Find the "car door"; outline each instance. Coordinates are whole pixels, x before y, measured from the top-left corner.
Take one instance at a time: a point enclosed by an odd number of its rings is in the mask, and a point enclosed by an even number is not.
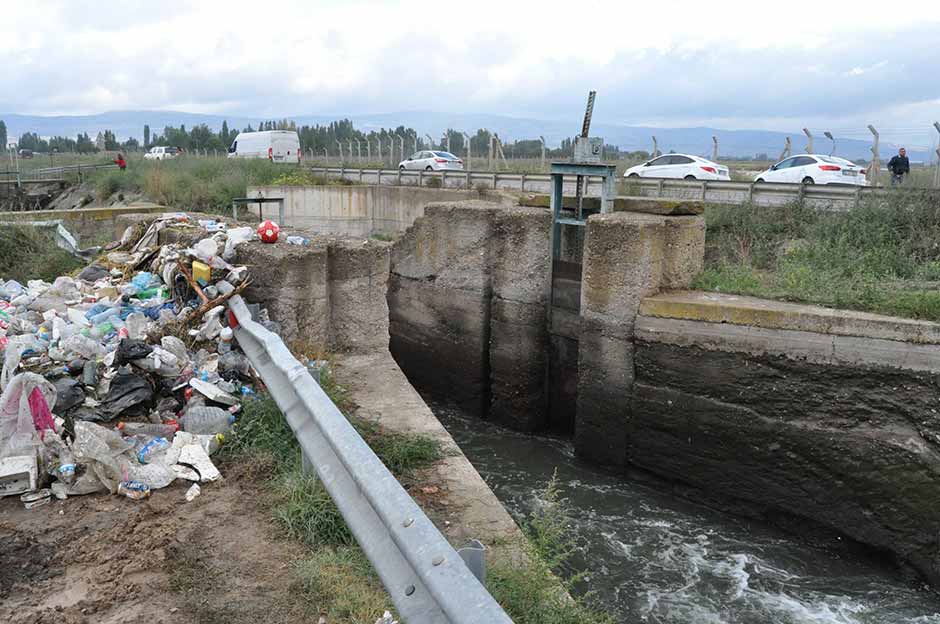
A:
[[[688,175],[695,176],[694,165],[695,161],[691,158],[681,155],[672,155],[670,158],[670,164],[666,169],[666,173],[665,177],[680,179],[684,178]]]
[[[789,170],[795,159],[791,157],[780,162],[773,166],[763,177],[766,182],[780,183],[789,181],[787,177]]]
[[[808,156],[798,156],[793,159],[794,162],[788,170],[787,182],[800,183],[806,178],[809,177],[814,179],[819,177],[815,168],[817,162],[815,158]]]
[[[645,164],[639,173],[641,177],[647,177],[651,178],[664,177],[663,175],[671,161],[671,155],[664,155],[654,159]]]

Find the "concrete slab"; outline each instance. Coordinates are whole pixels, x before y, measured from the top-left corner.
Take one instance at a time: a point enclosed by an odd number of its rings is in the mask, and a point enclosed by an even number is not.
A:
[[[665,292],[645,299],[640,303],[640,313],[645,316],[742,325],[772,329],[784,329],[825,334],[893,340],[917,344],[940,344],[940,323],[885,316],[868,313],[775,301],[743,296],[696,291]]]
[[[347,389],[355,405],[354,415],[376,422],[391,431],[423,434],[439,440],[446,456],[432,468],[428,480],[439,485],[443,493],[445,512],[430,511],[429,515],[454,546],[463,546],[471,538],[479,539],[488,547],[487,556],[489,560],[518,556],[518,546],[525,539],[515,522],[411,384],[388,352],[382,351],[372,354],[339,356],[335,363],[335,375],[338,382]]]

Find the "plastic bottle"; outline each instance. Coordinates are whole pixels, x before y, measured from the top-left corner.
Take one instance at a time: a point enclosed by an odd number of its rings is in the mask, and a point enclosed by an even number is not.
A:
[[[233,330],[229,327],[223,327],[219,335],[218,352],[221,356],[232,351]]]
[[[73,485],[75,478],[75,471],[76,467],[74,461],[71,451],[67,448],[63,448],[59,454],[59,466],[56,472],[57,479],[68,485]]]
[[[151,423],[127,422],[119,422],[117,426],[118,430],[125,436],[144,435],[172,440],[175,434],[178,429],[178,425],[174,423],[159,424]]]
[[[145,464],[150,463],[155,456],[170,448],[170,442],[164,437],[155,437],[140,445],[136,450],[137,457],[140,463]]]
[[[95,326],[102,324],[111,317],[119,314],[120,310],[120,306],[113,306],[89,316],[87,316],[89,322]]]
[[[185,432],[206,435],[230,432],[236,417],[225,410],[214,407],[202,406],[189,409],[181,419],[182,428]]]

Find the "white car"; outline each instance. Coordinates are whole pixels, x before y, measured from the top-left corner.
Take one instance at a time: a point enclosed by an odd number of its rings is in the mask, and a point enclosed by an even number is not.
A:
[[[439,171],[443,170],[454,171],[452,170],[462,171],[464,168],[462,160],[456,156],[448,152],[442,151],[431,151],[427,150],[416,152],[399,164],[399,169],[403,170],[407,169],[412,170]]]
[[[178,148],[170,146],[154,146],[144,156],[145,159],[150,160],[163,160],[177,157],[182,152]]]
[[[694,180],[717,180],[730,181],[729,169],[701,157],[683,154],[666,154],[625,170],[624,178],[662,178]]]
[[[802,154],[785,159],[759,174],[755,178],[756,182],[807,184],[836,184],[862,186],[868,186],[865,174],[865,169],[845,159],[832,156],[813,154]]]

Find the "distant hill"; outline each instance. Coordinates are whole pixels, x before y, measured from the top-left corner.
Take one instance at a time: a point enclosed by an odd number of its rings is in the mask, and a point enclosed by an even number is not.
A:
[[[624,150],[652,150],[651,135],[656,134],[661,152],[676,151],[710,156],[712,152],[712,136],[718,136],[721,157],[748,156],[764,153],[775,160],[782,150],[787,136],[791,137],[794,153],[802,152],[807,142],[801,132],[782,132],[759,130],[729,130],[704,127],[680,128],[656,128],[611,124],[595,117],[591,133]],[[302,115],[289,117],[301,125],[325,124],[343,118],[349,118],[357,128],[365,132],[402,125],[438,138],[447,127],[473,134],[478,128],[486,128],[499,134],[504,141],[544,137],[551,147],[581,130],[578,118],[563,122],[495,115],[428,112],[389,113],[349,115]],[[142,138],[144,124],[149,124],[153,132],[160,132],[166,126],[192,126],[203,123],[218,131],[224,119],[231,129],[241,129],[250,124],[254,126],[269,117],[222,116],[170,111],[113,111],[93,115],[77,116],[41,116],[0,113],[0,119],[5,121],[10,137],[17,137],[28,131],[45,137],[59,135],[72,137],[81,132],[86,132],[93,137],[100,131],[110,128],[120,140],[131,137]],[[870,142],[836,137],[838,155],[853,159],[867,159],[870,155]],[[815,140],[816,152],[828,153],[831,143],[821,136]],[[884,158],[896,152],[897,146],[883,142],[881,152]],[[929,160],[927,152],[911,152],[912,161]]]

